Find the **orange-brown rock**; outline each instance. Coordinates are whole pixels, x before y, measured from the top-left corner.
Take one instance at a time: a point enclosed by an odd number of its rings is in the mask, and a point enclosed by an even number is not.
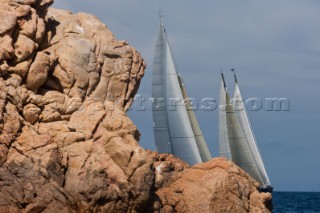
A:
[[[53,0],[0,0],[0,213],[21,212],[170,212],[180,211],[189,212],[198,208],[203,212],[219,212],[231,210],[244,211],[266,211],[265,204],[270,195],[258,193],[251,179],[241,170],[228,161],[214,160],[191,168],[185,163],[167,154],[159,154],[147,152],[137,144],[141,134],[126,114],[144,74],[145,64],[139,53],[124,41],[118,41],[104,24],[95,17],[84,13],[73,14],[67,11],[47,8],[52,4]]]
[[[208,162],[196,165],[191,168],[182,161],[170,155],[164,154],[151,153],[156,165],[156,192],[157,196],[155,200],[155,206],[162,206],[161,210],[164,212],[250,212],[270,212],[271,204],[271,193],[260,193],[256,188],[260,185],[251,179],[248,174],[242,170],[233,163],[223,158],[217,158],[213,159]]]
[[[152,169],[152,160],[137,143],[140,133],[125,113],[130,106],[144,72],[145,64],[139,53],[125,42],[116,40],[111,32],[96,17],[85,14],[73,14],[67,11],[52,9],[47,10],[47,6],[51,4],[52,0],[30,0],[20,1],[0,0],[0,7],[0,135],[0,212],[136,212],[147,206],[154,183],[154,173]]]

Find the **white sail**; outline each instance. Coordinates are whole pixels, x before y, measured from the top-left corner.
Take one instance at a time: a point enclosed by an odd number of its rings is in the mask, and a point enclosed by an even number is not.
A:
[[[164,31],[162,25],[161,25],[156,43],[154,58],[153,66],[152,89],[152,95],[155,101],[152,106],[153,117],[154,123],[154,135],[157,148],[160,153],[172,153],[172,150],[170,138],[168,126],[168,123],[166,109],[166,91],[165,87],[166,83],[165,73],[166,69],[165,65],[166,63],[166,47],[167,47],[165,39]]]
[[[189,118],[193,131],[194,136],[196,140],[197,146],[199,150],[200,155],[203,162],[209,161],[212,157],[210,153],[207,145],[205,140],[198,122],[194,112],[191,108],[192,108],[191,104],[189,101],[189,97],[183,82],[181,76],[177,76],[179,77],[179,82],[183,97],[185,101],[186,107],[187,105],[187,110]]]
[[[219,122],[219,151],[221,156],[233,161],[237,165],[251,175],[251,177],[260,183],[263,188],[267,188],[270,184],[269,178],[268,178],[251,129],[242,100],[238,85],[236,80],[236,86],[234,96],[233,104],[230,103],[230,98],[226,89],[224,79],[222,74],[222,79],[220,91],[220,99]]]
[[[227,120],[227,115],[226,111],[227,107],[227,101],[229,104],[229,96],[226,90],[225,81],[224,83],[223,74],[222,77],[220,89],[220,93],[219,112],[219,155],[220,157],[224,157],[230,160],[232,160],[230,148],[228,135]]]
[[[153,107],[154,131],[156,144],[159,152],[162,153],[171,153],[185,161],[191,165],[202,162],[199,149],[196,140],[191,123],[184,99],[179,79],[168,42],[163,24],[161,24],[155,51],[154,62],[153,77],[152,94],[155,100],[163,99],[163,105],[158,109],[154,103]]]
[[[248,144],[244,136],[244,134],[237,118],[233,107],[230,103],[229,97],[227,95],[226,107],[227,105],[226,112],[226,121],[227,125],[228,137],[230,148],[232,161],[241,168],[251,175],[252,178],[260,182],[261,184],[262,180],[262,179],[254,160],[254,159]]]
[[[236,80],[233,105],[235,109],[236,115],[243,133],[245,139],[248,145],[254,161],[258,171],[257,171],[260,178],[255,180],[259,180],[259,181],[262,185],[264,187],[270,186],[271,184],[268,177],[257,145],[256,142],[254,135],[252,131],[248,117],[243,103],[242,98],[239,87],[237,82]],[[254,174],[255,177],[258,174]]]

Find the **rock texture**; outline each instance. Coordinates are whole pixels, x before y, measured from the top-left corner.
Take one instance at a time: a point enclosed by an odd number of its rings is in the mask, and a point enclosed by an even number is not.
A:
[[[140,133],[126,114],[138,89],[145,68],[145,64],[139,53],[125,42],[116,40],[108,28],[95,17],[84,13],[73,14],[67,11],[48,9],[53,0],[0,0],[0,213],[21,212],[184,212],[198,212],[197,208],[203,212],[246,211],[268,212],[265,205],[271,195],[258,193],[256,186],[245,173],[231,163],[221,159],[217,159],[191,168],[185,163],[176,159],[172,156],[147,152],[138,145]]]
[[[157,198],[154,203],[161,207],[164,212],[227,212],[225,213],[234,212],[240,213],[243,212],[270,212],[271,204],[271,193],[259,193],[257,189],[259,184],[251,179],[248,174],[231,162],[223,158],[216,158],[208,162],[196,165],[190,168],[187,164],[171,155],[165,154],[150,153],[154,160],[154,165],[156,169],[156,182],[155,182]]]

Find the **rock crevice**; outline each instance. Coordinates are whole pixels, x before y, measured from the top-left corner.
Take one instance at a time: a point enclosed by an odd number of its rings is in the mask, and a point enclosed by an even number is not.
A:
[[[268,201],[269,197],[259,193],[251,179],[242,171],[231,163],[218,159],[192,168],[171,156],[147,152],[137,144],[141,134],[126,114],[137,91],[146,66],[140,54],[124,41],[116,40],[110,30],[94,16],[83,13],[73,14],[68,11],[49,8],[53,0],[0,0],[0,212],[168,212],[192,212],[195,208],[214,213],[218,208],[236,210],[236,204],[241,203],[241,210],[253,211],[257,209],[267,212],[263,202]]]

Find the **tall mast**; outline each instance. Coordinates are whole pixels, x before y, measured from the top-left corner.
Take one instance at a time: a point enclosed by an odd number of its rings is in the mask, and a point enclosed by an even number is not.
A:
[[[226,85],[223,72],[221,70],[221,75],[224,87],[226,90]]]
[[[238,84],[237,78],[235,73],[235,69],[233,68],[230,70],[233,72],[234,76],[235,83]]]

